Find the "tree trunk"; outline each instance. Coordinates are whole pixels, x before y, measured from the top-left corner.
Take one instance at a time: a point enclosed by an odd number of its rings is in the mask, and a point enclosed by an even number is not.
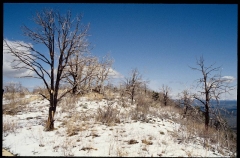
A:
[[[72,90],[72,93],[75,94],[77,93],[77,85],[75,85]]]
[[[205,106],[206,111],[205,112],[205,127],[206,131],[208,131],[209,121],[209,108],[207,103]]]
[[[75,94],[77,93],[77,89],[79,85],[78,85],[77,81],[77,77],[79,76],[75,75],[72,75],[74,81],[73,82],[73,86],[74,86],[72,90],[72,93]],[[76,71],[77,73],[77,69],[76,67]]]
[[[54,93],[53,91],[50,96],[51,96],[52,100],[50,100],[50,105],[48,115],[48,119],[46,123],[46,125],[44,131],[50,131],[54,130],[54,115],[56,111],[57,102],[57,98],[56,93],[57,93],[59,92],[57,91]]]
[[[134,90],[132,90],[131,97],[131,105],[133,105],[134,95]]]
[[[183,116],[184,114],[184,119],[187,114],[188,106],[188,105],[185,104],[185,108],[184,112]]]
[[[54,116],[56,109],[57,108],[55,108],[51,106],[52,107],[49,107],[48,119],[46,123],[46,125],[44,131],[50,131],[54,130]]]

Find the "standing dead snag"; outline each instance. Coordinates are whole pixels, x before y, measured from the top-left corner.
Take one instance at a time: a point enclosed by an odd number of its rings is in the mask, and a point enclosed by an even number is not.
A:
[[[91,90],[104,94],[104,82],[108,79],[110,71],[112,70],[111,67],[113,60],[109,58],[109,56],[104,57],[103,60],[99,61],[97,60],[99,59],[93,56],[85,56],[82,54],[79,55],[74,57],[70,59],[70,61],[66,67],[65,72],[65,81],[70,84],[73,88],[73,93],[76,94],[80,93],[82,94],[90,91]]]
[[[179,98],[179,106],[182,107],[183,107],[183,117],[184,119],[187,115],[188,117],[188,111],[193,112],[193,110],[194,110],[196,109],[192,106],[193,100],[189,90],[186,89],[184,90],[180,93],[178,94]],[[193,116],[192,112],[191,114],[189,115]]]
[[[94,71],[96,68],[97,62],[97,58],[89,56],[85,56],[81,55],[73,58],[72,57],[68,65],[65,70],[65,82],[69,83],[73,88],[72,93],[75,94],[81,93],[82,94],[86,92],[86,91],[90,89],[88,81],[91,81],[91,77],[92,79],[94,75],[95,77]]]
[[[218,101],[223,93],[228,93],[232,90],[235,89],[234,86],[230,86],[229,84],[231,81],[231,79],[222,77],[221,74],[221,73],[213,75],[210,75],[214,72],[219,72],[221,67],[213,67],[214,64],[210,65],[209,67],[205,67],[204,64],[204,60],[201,56],[199,60],[197,60],[197,66],[198,64],[199,68],[194,68],[190,67],[194,70],[200,71],[201,72],[203,77],[197,80],[198,85],[200,85],[200,89],[197,94],[196,92],[193,96],[193,98],[199,101],[204,105],[205,111],[204,110],[205,118],[205,128],[207,132],[208,130],[209,123],[210,117],[209,115],[210,111],[209,112],[210,105],[210,101],[212,100],[216,100]]]
[[[136,94],[137,89],[142,83],[142,77],[136,68],[134,69],[133,69],[130,77],[129,78],[125,78],[125,83],[124,83],[126,88],[126,92],[127,92],[131,99],[131,103],[133,106],[133,101]]]
[[[17,58],[13,62],[16,64],[12,67],[15,69],[26,69],[32,72],[35,75],[22,76],[25,77],[30,77],[34,78],[41,79],[45,85],[48,91],[50,97],[49,98],[43,94],[40,95],[49,100],[50,104],[48,115],[48,120],[46,124],[45,130],[49,131],[54,129],[54,114],[55,114],[57,105],[59,100],[72,90],[71,88],[67,90],[59,96],[58,91],[60,86],[60,82],[68,75],[63,71],[68,64],[70,57],[75,56],[82,51],[82,44],[87,36],[89,25],[85,26],[81,25],[81,16],[77,16],[76,18],[72,19],[70,10],[66,15],[59,15],[61,14],[52,10],[44,10],[37,13],[33,20],[38,27],[35,31],[23,25],[23,32],[24,36],[28,37],[34,44],[40,44],[46,47],[48,51],[39,51],[34,48],[32,44],[28,44],[21,42],[14,42],[14,46],[9,40],[4,40],[4,45],[9,53]]]
[[[104,82],[108,79],[110,71],[111,71],[111,67],[113,63],[113,61],[108,54],[107,56],[103,57],[103,59],[97,64],[99,64],[96,70],[97,71],[96,74],[96,85],[95,85],[98,89],[99,93],[104,95]]]
[[[161,90],[162,94],[162,98],[163,96],[162,101],[165,106],[167,106],[169,104],[169,100],[170,100],[169,94],[171,90],[171,88],[167,86],[163,85],[162,86]]]

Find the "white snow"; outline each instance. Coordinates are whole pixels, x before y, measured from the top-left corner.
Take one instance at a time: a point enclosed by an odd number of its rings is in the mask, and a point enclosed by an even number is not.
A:
[[[85,98],[80,98],[76,104],[75,108],[68,110],[71,112],[64,112],[61,106],[57,107],[57,111],[55,117],[55,130],[48,132],[43,131],[44,127],[44,122],[47,118],[48,108],[49,104],[47,100],[39,100],[33,101],[27,105],[28,111],[25,110],[13,116],[3,114],[3,124],[9,124],[15,127],[14,130],[3,131],[3,139],[2,141],[3,147],[12,153],[19,156],[158,156],[166,157],[170,156],[187,157],[228,157],[233,153],[224,150],[224,154],[203,147],[202,139],[198,137],[195,137],[194,141],[190,142],[181,141],[180,137],[176,137],[172,133],[178,133],[181,125],[171,120],[172,117],[166,118],[155,116],[148,116],[149,120],[148,122],[132,120],[122,113],[128,113],[132,108],[122,108],[115,103],[114,105],[119,109],[122,115],[121,119],[121,123],[116,123],[115,125],[109,126],[95,120],[97,108],[106,106],[107,100],[95,101],[89,101]],[[69,137],[67,132],[69,127],[68,123],[72,123],[72,128],[77,127],[77,134],[70,136]],[[167,113],[173,117],[179,117],[179,115],[164,111],[159,110],[158,113]],[[80,116],[89,116],[89,118],[84,119]],[[3,106],[8,102],[4,99]],[[78,117],[78,119],[74,119],[74,117]],[[183,132],[182,135],[187,134]],[[130,143],[131,141],[135,143]]]

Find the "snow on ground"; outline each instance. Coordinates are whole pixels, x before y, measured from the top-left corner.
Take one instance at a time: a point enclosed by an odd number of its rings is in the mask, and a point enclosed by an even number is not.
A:
[[[169,119],[156,116],[149,116],[149,121],[138,121],[130,119],[127,115],[122,115],[121,119],[121,123],[117,123],[109,126],[95,120],[94,117],[96,116],[98,107],[103,107],[107,105],[107,101],[103,99],[99,101],[89,101],[85,98],[81,98],[70,112],[66,112],[61,106],[57,107],[57,111],[55,117],[55,130],[48,132],[44,132],[44,122],[47,118],[48,106],[49,104],[47,100],[36,100],[29,103],[26,108],[29,110],[24,110],[13,116],[3,114],[3,124],[8,124],[15,127],[13,130],[3,131],[3,147],[12,153],[19,156],[155,156],[159,157],[160,156],[201,157],[218,157],[229,156],[226,151],[224,154],[214,151],[208,148],[204,148],[200,138],[196,137],[194,142],[185,142],[172,134],[178,132],[181,125]],[[122,114],[130,111],[130,108],[121,108],[115,103],[113,105],[118,107]],[[73,134],[69,137],[69,133],[72,127]],[[3,104],[7,104],[7,101],[3,99]]]

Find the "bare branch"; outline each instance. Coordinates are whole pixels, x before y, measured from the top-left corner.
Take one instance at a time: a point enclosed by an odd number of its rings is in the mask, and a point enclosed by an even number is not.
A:
[[[40,95],[49,101],[50,101],[50,99],[46,97],[46,96],[41,93],[39,93]]]
[[[33,20],[37,26],[37,28],[33,30],[26,26],[22,26],[23,34],[31,40],[35,44],[42,44],[47,48],[47,52],[39,51],[30,44],[28,44],[21,42],[15,42],[13,46],[11,43],[4,39],[4,43],[7,49],[7,52],[17,58],[13,60],[13,68],[18,70],[23,69],[34,73],[34,75],[30,74],[22,76],[25,77],[30,77],[40,79],[44,82],[50,96],[50,98],[45,97],[47,95],[39,94],[50,101],[49,116],[47,128],[48,130],[53,129],[53,121],[54,113],[56,109],[58,101],[70,91],[70,89],[63,94],[59,97],[58,94],[60,83],[63,80],[68,81],[75,86],[79,81],[83,81],[85,80],[80,80],[74,83],[70,82],[71,76],[75,76],[78,72],[73,72],[73,64],[70,72],[65,72],[69,67],[71,60],[83,52],[87,51],[89,44],[86,39],[88,35],[89,25],[84,26],[80,24],[81,18],[80,16],[72,20],[71,14],[70,10],[66,15],[60,15],[60,13],[45,9],[41,12],[37,12],[37,13]],[[88,72],[88,74],[92,74],[92,72]],[[79,63],[74,63],[77,65]]]
[[[213,67],[215,63],[206,68],[204,65],[204,60],[202,56],[198,61],[197,59],[197,65],[201,68],[194,68],[190,67],[194,70],[197,70],[201,72],[203,76],[203,78],[199,79],[198,82],[199,85],[203,85],[199,88],[203,89],[197,93],[201,95],[194,94],[193,97],[195,99],[199,101],[204,105],[205,109],[205,124],[206,130],[208,129],[209,119],[209,112],[210,114],[209,108],[211,104],[210,105],[210,101],[215,99],[217,101],[219,100],[222,94],[227,93],[234,89],[233,87],[228,85],[228,80],[221,77],[221,72],[218,74],[211,75],[212,72],[217,72],[219,71],[221,67]]]

